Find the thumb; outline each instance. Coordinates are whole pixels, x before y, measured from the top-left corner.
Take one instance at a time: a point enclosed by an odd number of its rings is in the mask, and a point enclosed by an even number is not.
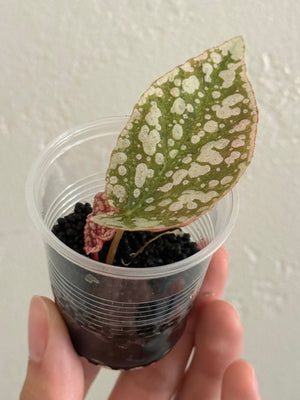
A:
[[[30,304],[28,337],[29,347],[29,357],[27,374],[20,399],[23,400],[38,400],[36,399],[55,400],[65,399],[74,400],[82,400],[84,396],[84,374],[81,362],[74,350],[68,333],[65,325],[55,305],[51,300],[44,297],[34,296]]]

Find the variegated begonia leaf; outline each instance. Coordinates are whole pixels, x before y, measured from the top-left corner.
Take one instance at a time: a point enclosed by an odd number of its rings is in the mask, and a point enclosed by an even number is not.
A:
[[[254,149],[258,118],[258,113],[253,90],[247,77],[244,59],[245,48],[243,38],[238,36],[191,59],[167,73],[153,83],[141,97],[135,107],[113,150],[106,178],[106,191],[108,202],[119,211],[93,217],[94,221],[102,225],[127,230],[161,229],[176,226],[183,226],[196,219],[208,210],[235,185],[250,163]]]

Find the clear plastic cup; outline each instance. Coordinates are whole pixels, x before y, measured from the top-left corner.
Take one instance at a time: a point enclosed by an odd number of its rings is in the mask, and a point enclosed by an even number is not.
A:
[[[76,202],[92,202],[95,194],[104,190],[105,172],[118,135],[127,122],[127,117],[113,117],[103,119],[68,131],[60,136],[45,149],[31,169],[27,183],[27,202],[30,215],[42,235],[46,250],[51,284],[56,303],[66,323],[75,348],[79,354],[95,364],[101,364],[114,369],[128,369],[147,365],[160,359],[170,351],[183,332],[188,313],[201,286],[212,254],[221,246],[233,228],[238,212],[237,190],[233,190],[216,204],[214,208],[196,221],[183,228],[202,248],[199,252],[181,261],[167,265],[148,268],[127,268],[109,265],[93,260],[72,250],[59,240],[51,231],[58,218],[71,213]]]

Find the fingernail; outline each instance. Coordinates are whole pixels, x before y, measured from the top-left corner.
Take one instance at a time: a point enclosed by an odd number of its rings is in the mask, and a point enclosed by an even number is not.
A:
[[[212,292],[203,292],[202,295],[204,297],[216,297],[216,294]]]
[[[30,307],[29,318],[28,340],[29,344],[29,359],[35,362],[40,362],[44,355],[47,346],[48,338],[48,311],[46,306],[42,298],[38,296],[34,296],[31,301]]]

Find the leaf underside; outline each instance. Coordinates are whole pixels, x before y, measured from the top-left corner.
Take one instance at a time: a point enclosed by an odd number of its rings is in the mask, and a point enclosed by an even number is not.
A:
[[[244,56],[245,48],[243,38],[238,36],[217,47],[213,48],[175,68],[154,82],[138,101],[125,127],[121,133],[112,154],[106,177],[106,193],[109,203],[118,211],[94,217],[94,221],[102,225],[127,230],[161,229],[185,225],[196,219],[208,210],[235,185],[250,163],[254,151],[258,114],[254,93],[247,77]]]

